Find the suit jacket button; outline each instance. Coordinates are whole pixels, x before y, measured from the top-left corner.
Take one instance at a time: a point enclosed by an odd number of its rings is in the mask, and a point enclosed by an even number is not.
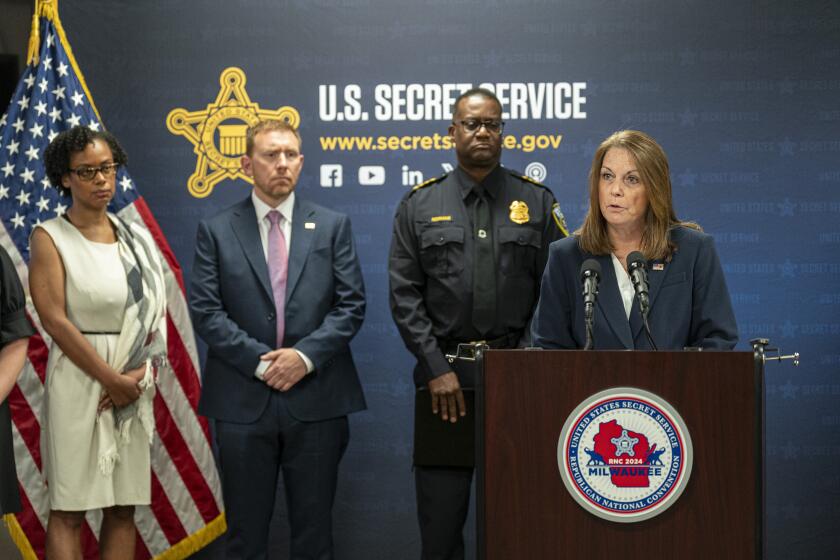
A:
[[[270,321],[274,320],[275,316],[274,313],[269,313],[266,317],[268,321]]]

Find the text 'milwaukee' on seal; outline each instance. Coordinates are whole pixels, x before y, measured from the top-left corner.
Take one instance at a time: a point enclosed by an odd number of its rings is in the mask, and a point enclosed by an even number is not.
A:
[[[602,518],[617,522],[639,522],[662,513],[677,500],[688,482],[692,467],[693,454],[690,436],[686,425],[675,409],[661,397],[637,388],[622,387],[605,390],[591,396],[579,404],[566,420],[558,441],[558,465],[563,482],[574,499],[586,510]]]

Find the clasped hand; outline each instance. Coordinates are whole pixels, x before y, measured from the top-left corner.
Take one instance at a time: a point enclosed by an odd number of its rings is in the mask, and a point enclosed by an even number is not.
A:
[[[270,361],[271,363],[263,374],[263,380],[271,387],[282,392],[288,391],[306,375],[306,365],[298,352],[291,348],[281,348],[269,352],[259,357],[263,361]]]
[[[140,384],[145,375],[146,369],[146,365],[144,364],[139,367],[125,372],[121,374],[113,376],[108,383],[103,386],[103,392],[100,399],[98,407],[98,412],[100,413],[115,406],[122,407],[132,403],[140,397],[143,391]]]

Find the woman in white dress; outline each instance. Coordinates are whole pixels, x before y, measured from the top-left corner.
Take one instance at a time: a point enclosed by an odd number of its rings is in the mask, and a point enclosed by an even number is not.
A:
[[[49,559],[81,558],[81,528],[87,511],[102,509],[99,545],[101,558],[133,558],[136,535],[133,506],[150,504],[150,445],[154,429],[151,404],[154,393],[154,364],[165,352],[165,318],[163,278],[160,260],[148,232],[106,211],[114,194],[117,170],[127,162],[125,153],[111,134],[77,126],[58,135],[44,152],[47,175],[54,186],[73,199],[67,213],[38,225],[31,235],[30,292],[41,322],[52,341],[47,370],[43,447],[50,502],[46,550]]]

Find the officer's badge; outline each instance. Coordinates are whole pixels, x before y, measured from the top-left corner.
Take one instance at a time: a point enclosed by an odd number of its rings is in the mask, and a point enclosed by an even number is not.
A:
[[[511,221],[518,224],[523,224],[530,221],[528,205],[522,201],[513,201],[510,206],[510,214],[509,216]]]

